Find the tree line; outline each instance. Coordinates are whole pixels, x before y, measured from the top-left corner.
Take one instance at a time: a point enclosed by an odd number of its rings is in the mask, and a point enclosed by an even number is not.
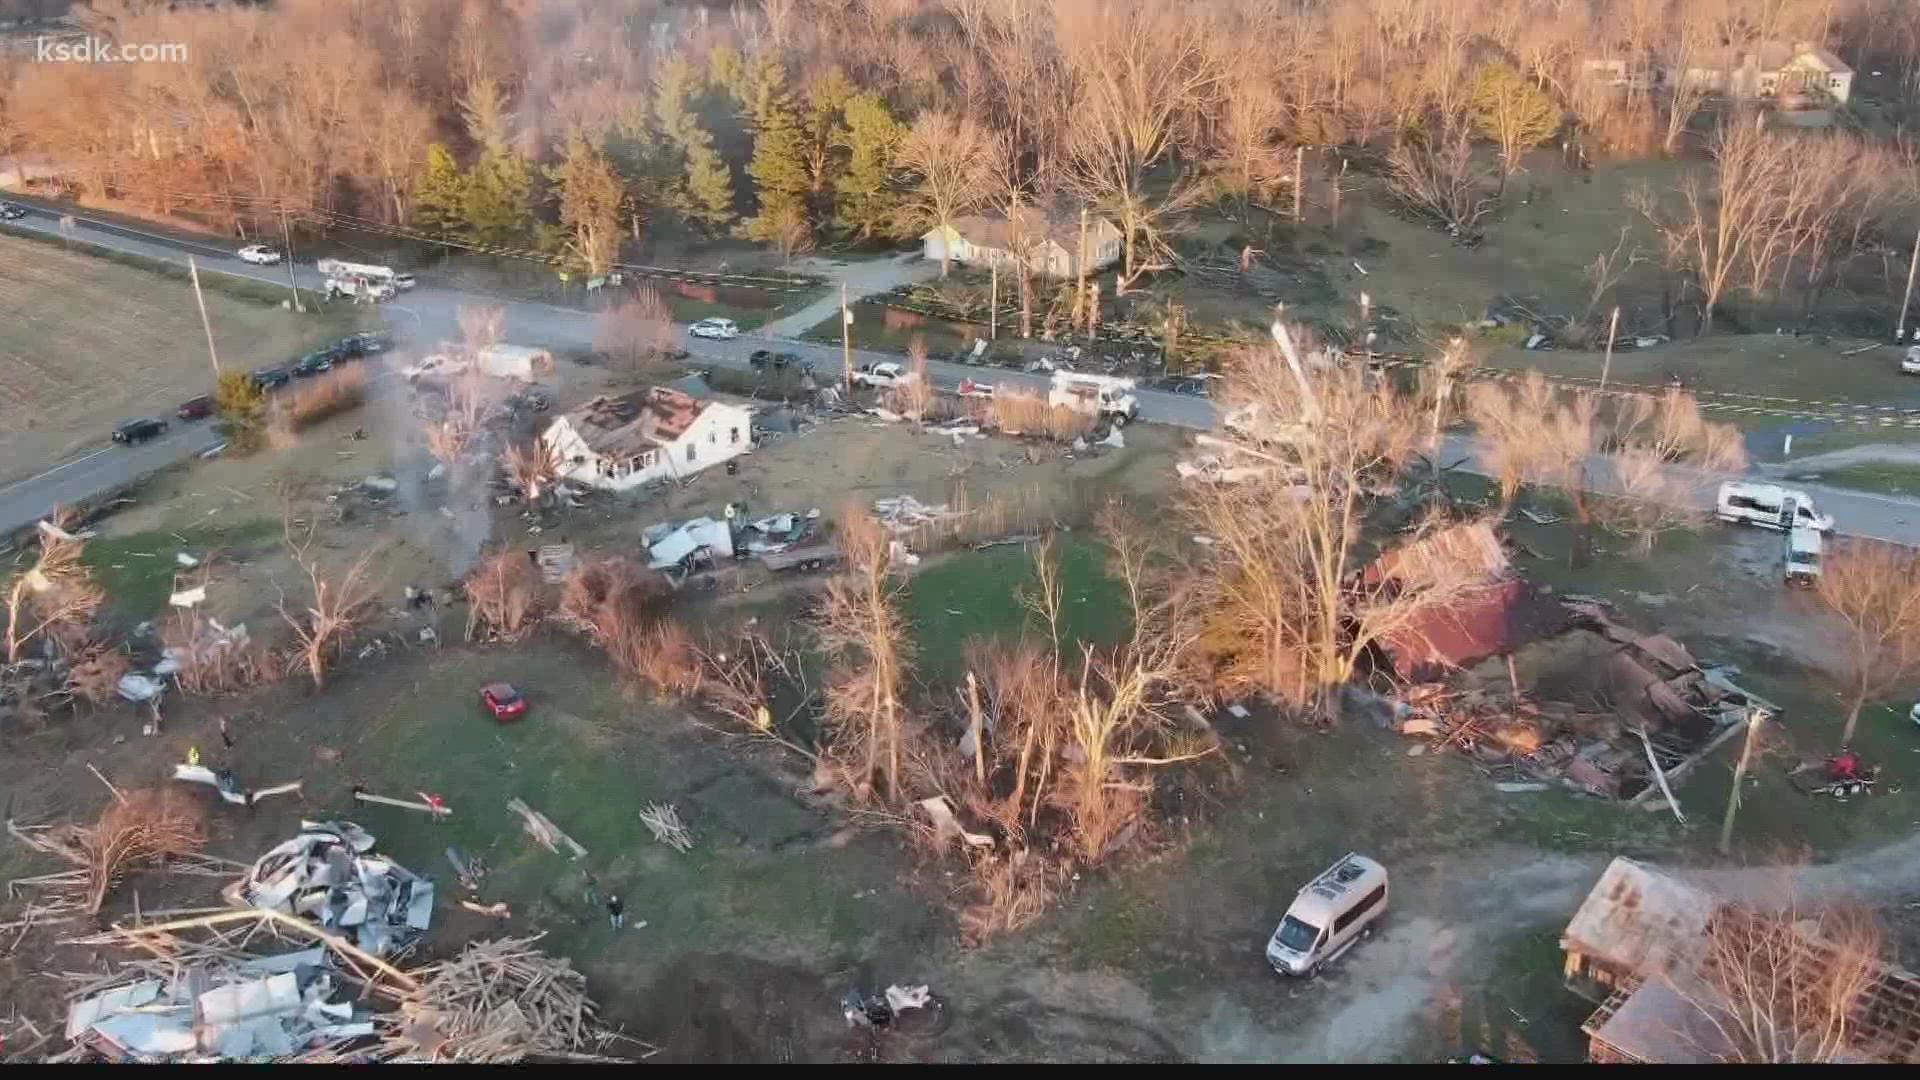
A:
[[[1016,247],[1045,241],[1022,209],[1095,206],[1121,228],[1120,291],[1169,260],[1169,234],[1190,207],[1213,202],[1245,215],[1280,210],[1299,183],[1295,147],[1337,144],[1438,148],[1395,163],[1394,178],[1453,227],[1470,227],[1487,196],[1436,169],[1430,156],[1480,138],[1497,148],[1501,187],[1524,151],[1560,133],[1604,153],[1674,152],[1700,100],[1696,93],[1598,87],[1580,73],[1596,54],[1685,69],[1768,41],[1824,41],[1856,60],[1892,67],[1910,97],[1920,81],[1920,23],[1901,0],[1234,0],[1175,5],[1121,0],[761,0],[731,6],[646,0],[560,5],[501,0],[288,0],[272,5],[173,6],[158,0],[94,0],[74,11],[86,31],[117,40],[185,42],[187,64],[50,64],[15,56],[0,77],[0,153],[58,161],[81,197],[116,199],[157,215],[189,208],[243,228],[286,207],[380,228],[420,230],[479,246],[534,248],[595,272],[653,228],[747,237],[791,255],[822,241],[896,240],[978,211],[1007,214]]]

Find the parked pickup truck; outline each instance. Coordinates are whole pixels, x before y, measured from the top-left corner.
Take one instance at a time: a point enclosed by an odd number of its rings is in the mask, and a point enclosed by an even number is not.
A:
[[[841,554],[837,546],[831,543],[819,543],[791,548],[778,552],[763,553],[759,557],[763,564],[772,571],[781,572],[792,569],[804,571],[815,571],[832,565],[840,559]]]
[[[892,362],[861,364],[852,375],[852,382],[858,386],[878,388],[892,388],[910,380],[913,376],[898,363]]]

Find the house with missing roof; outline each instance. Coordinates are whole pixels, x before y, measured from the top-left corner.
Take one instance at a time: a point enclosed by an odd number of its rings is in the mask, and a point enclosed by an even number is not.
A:
[[[555,419],[541,439],[559,458],[561,476],[576,482],[611,491],[627,491],[658,480],[681,479],[736,457],[751,449],[751,409],[739,405],[697,398],[681,390],[655,386],[616,396],[601,395]]]
[[[1589,1038],[1589,1060],[1597,1063],[1696,1064],[1754,1060],[1757,1049],[1738,1044],[1746,1025],[1734,1011],[1742,1006],[1716,988],[1737,982],[1715,974],[1726,953],[1708,945],[1721,920],[1770,929],[1753,938],[1767,957],[1752,970],[1788,995],[1819,987],[1823,971],[1856,971],[1857,988],[1834,1014],[1817,1007],[1808,1012],[1821,1026],[1822,1059],[1837,1062],[1907,1064],[1920,1063],[1920,976],[1889,964],[1844,951],[1817,935],[1816,924],[1784,912],[1747,909],[1694,883],[1630,859],[1616,857],[1580,906],[1561,937],[1568,988],[1600,1005],[1581,1028]],[[1798,1010],[1785,1000],[1756,997],[1744,1004],[1766,1003],[1785,1036]]]
[[[1796,42],[1768,42],[1709,50],[1687,58],[1683,66],[1662,66],[1651,54],[1635,57],[1613,54],[1591,56],[1582,61],[1580,73],[1587,82],[1623,90],[1644,91],[1688,85],[1737,101],[1770,102],[1785,111],[1816,110],[1849,103],[1855,71],[1827,48],[1809,41]]]

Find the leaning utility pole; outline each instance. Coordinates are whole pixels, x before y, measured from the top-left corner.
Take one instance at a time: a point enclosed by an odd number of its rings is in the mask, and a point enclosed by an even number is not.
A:
[[[290,236],[287,211],[284,202],[279,207],[283,236],[283,251],[293,303],[293,311],[300,312],[304,311],[297,287],[294,269],[294,259]]]
[[[208,343],[211,366],[217,383],[221,372],[214,340],[197,273],[197,266],[193,257],[189,254],[188,259],[191,281]]]
[[[1917,231],[1913,250],[1899,322],[1896,332],[1897,340],[1904,342],[1906,338],[1906,320],[1915,283],[1915,272],[1920,266],[1920,231]]]
[[[1611,358],[1614,347],[1620,310],[1617,305],[1612,309],[1603,364],[1603,368],[1599,384],[1599,391],[1604,393],[1607,385],[1610,368]]]
[[[847,286],[843,280],[841,291],[842,295],[843,335],[843,373],[846,391],[850,400],[853,388],[853,369],[851,361],[850,340],[850,329],[853,319],[848,303]]]

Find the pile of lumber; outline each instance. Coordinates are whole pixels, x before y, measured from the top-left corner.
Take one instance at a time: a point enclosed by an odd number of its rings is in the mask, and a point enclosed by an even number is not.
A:
[[[371,1056],[384,1060],[412,1062],[513,1063],[528,1060],[616,1061],[596,1052],[618,1037],[595,1022],[595,1005],[587,994],[585,977],[565,959],[552,957],[533,946],[543,935],[472,943],[455,958],[412,971],[420,987],[405,997],[397,1014],[385,1018],[385,1032]]]

